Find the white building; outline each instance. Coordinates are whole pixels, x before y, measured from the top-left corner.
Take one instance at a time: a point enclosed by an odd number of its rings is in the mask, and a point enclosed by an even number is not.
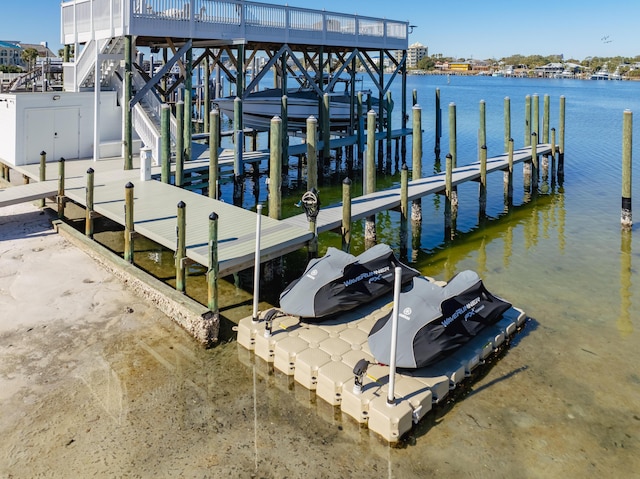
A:
[[[416,68],[420,60],[428,56],[428,47],[425,46],[418,42],[416,42],[408,47],[407,54],[407,68]]]

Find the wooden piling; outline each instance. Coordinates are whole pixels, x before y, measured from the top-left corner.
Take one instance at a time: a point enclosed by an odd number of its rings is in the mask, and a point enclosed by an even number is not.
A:
[[[508,208],[513,204],[513,170],[514,148],[514,142],[512,138],[509,138],[508,143],[508,169],[504,173],[504,186],[505,204]]]
[[[413,116],[412,151],[412,180],[415,181],[422,178],[422,123],[422,108],[417,104],[415,104],[412,109]],[[421,221],[422,217],[422,199],[420,198],[412,201],[411,214],[411,219],[414,221]]]
[[[134,213],[134,185],[129,181],[125,186],[125,219],[124,242],[124,259],[130,263],[133,263],[134,259]]]
[[[375,144],[376,145],[375,133],[376,129],[376,112],[373,110],[369,110],[367,116],[367,143],[366,166],[365,194],[370,194],[375,192],[376,188]],[[376,236],[375,215],[366,216],[365,225],[365,247],[368,248],[376,244]]]
[[[171,149],[170,122],[170,106],[164,102],[161,106],[161,181],[164,183],[169,183],[170,175]]]
[[[408,217],[409,213],[408,196],[408,168],[405,162],[401,168],[401,181],[400,196],[401,200],[400,215],[400,245],[401,257],[406,257],[408,248]]]
[[[341,229],[342,247],[342,251],[349,253],[351,244],[351,211],[352,213],[351,204],[351,192],[352,182],[348,177],[343,180],[342,187],[342,224]]]
[[[630,229],[633,223],[632,220],[632,130],[632,111],[627,109],[623,114],[623,134],[622,157],[622,201],[621,224],[624,229]]]
[[[479,194],[479,205],[480,217],[484,217],[486,213],[487,191],[487,149],[486,145],[482,145],[480,152],[480,171]]]
[[[219,310],[218,301],[218,275],[219,271],[218,256],[218,215],[213,211],[209,216],[209,261],[207,273],[207,284],[208,300],[207,304],[210,311],[217,315]]]
[[[363,100],[363,94],[360,90],[357,95],[357,117],[358,125],[357,129],[358,161],[358,165],[361,165],[364,159],[364,123]]]
[[[391,91],[387,91],[386,100],[386,148],[387,162],[390,164],[392,153],[392,116],[393,104]]]
[[[556,182],[556,131],[554,127],[551,130],[551,166],[550,164],[551,172],[551,181],[552,187]]]
[[[436,87],[435,94],[435,144],[434,151],[436,160],[440,160],[440,154],[441,150],[440,141],[442,134],[441,110],[440,99],[441,101],[440,93],[440,89]]]
[[[94,213],[94,172],[93,168],[89,168],[86,173],[87,174],[86,197],[85,224],[85,235],[89,237],[89,238],[93,238],[94,228],[94,223],[93,219]]]
[[[531,121],[531,96],[527,95],[525,98],[525,102],[524,125],[524,146],[526,147],[531,146],[531,134],[532,130]]]
[[[175,171],[175,177],[174,184],[179,187],[183,186],[185,157],[184,156],[185,152],[184,135],[180,134],[176,134],[176,148]],[[176,128],[177,132],[182,132],[186,126],[185,125],[185,103],[179,100],[176,104]],[[191,121],[188,118],[187,121]]]
[[[504,101],[504,150],[506,153],[509,149],[509,142],[511,139],[511,113],[510,98],[505,96]]]
[[[479,160],[481,156],[481,150],[483,146],[486,149],[487,138],[486,140],[486,104],[485,100],[480,100],[479,111],[479,126],[478,143],[479,147],[478,156]]]
[[[414,89],[412,91],[412,104],[413,106],[417,105],[418,101],[418,96],[417,91],[418,90]]]
[[[57,206],[58,214],[58,218],[61,219],[64,217],[65,199],[65,160],[62,156],[59,161],[58,176],[59,180],[58,185]]]
[[[536,140],[539,139],[540,135],[539,100],[539,94],[534,94],[532,98],[532,133],[536,133]]]
[[[322,125],[322,129],[321,133],[323,141],[322,166],[325,167],[331,155],[330,150],[330,98],[328,92],[323,95],[322,108],[323,108]]]
[[[565,141],[565,96],[561,96],[559,102],[559,133],[558,131],[559,139],[558,164],[557,171],[558,179],[561,183],[564,178],[564,163]]]
[[[234,101],[234,121],[233,125],[234,131],[234,176],[237,182],[238,177],[242,174],[242,155],[243,151],[242,124],[243,107],[241,97],[236,97]],[[278,150],[281,151],[281,146]]]
[[[209,55],[205,54],[203,61],[204,76],[203,80],[204,94],[204,99],[203,130],[208,133],[210,126],[210,117],[208,114],[211,104],[211,99],[210,84],[209,80],[211,73],[210,65],[209,60]]]
[[[289,158],[288,153],[289,147],[288,124],[288,96],[284,94],[281,98],[281,116],[280,116],[282,123],[282,147],[281,151],[282,155],[281,162],[282,162],[283,174],[287,174],[288,170],[288,166]],[[286,74],[283,80],[286,84]],[[286,87],[285,89],[282,91],[286,91]]]
[[[269,198],[268,202],[269,208],[269,217],[275,219],[281,219],[281,188],[282,176],[281,178],[282,165],[281,161],[282,155],[282,122],[279,117],[275,117],[271,120],[270,127],[270,151],[269,174]]]
[[[187,162],[191,161],[192,157],[192,99],[193,93],[192,89],[193,67],[193,48],[188,48],[185,54],[185,61],[184,65],[185,69],[184,88],[184,127],[182,132],[178,131],[178,135],[183,135],[184,155],[184,161]]]
[[[543,135],[542,144],[549,144],[550,120],[550,98],[548,94],[545,94],[543,101]]]
[[[317,120],[314,116],[310,116],[307,120],[306,124],[307,126],[307,190],[317,189],[318,185],[318,164],[317,141]]]
[[[208,194],[209,198],[218,199],[218,177],[219,159],[220,137],[220,113],[217,108],[210,111],[209,116],[210,120],[209,125],[209,147],[210,151],[209,158],[209,187]]]
[[[44,182],[46,179],[46,153],[43,149],[40,154],[39,180],[40,182]],[[39,201],[39,207],[44,209],[45,205],[45,200],[44,198],[40,200]]]
[[[537,153],[537,148],[538,142],[537,140],[538,136],[536,132],[533,131],[531,141],[531,154],[532,176],[532,190],[534,193],[537,192],[539,177],[539,161]]]
[[[457,165],[457,143],[456,120],[456,106],[453,102],[449,104],[449,153],[451,156],[452,164],[452,168],[455,168]]]
[[[181,200],[177,205],[177,224],[176,228],[177,242],[175,254],[176,278],[176,290],[184,294],[186,291],[186,269],[185,265],[186,255],[186,204]]]
[[[124,169],[127,170],[133,169],[133,133],[132,110],[129,105],[133,97],[133,63],[132,59],[133,51],[133,38],[130,34],[125,36],[124,55],[124,105],[123,109],[124,121]]]
[[[452,197],[453,187],[452,182],[453,160],[453,155],[449,152],[446,156],[445,185],[445,210],[444,214],[445,230],[445,239],[448,240],[451,238],[452,228]]]

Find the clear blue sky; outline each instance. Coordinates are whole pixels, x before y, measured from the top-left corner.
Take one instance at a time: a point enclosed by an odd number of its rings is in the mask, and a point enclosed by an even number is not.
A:
[[[542,0],[532,1],[510,0],[443,0],[436,2],[429,0],[324,0],[311,2],[302,0],[273,0],[269,3],[321,9],[407,21],[417,26],[410,36],[410,43],[419,42],[429,47],[429,54],[441,53],[446,56],[481,59],[505,57],[514,54],[539,54],[543,55],[564,54],[565,59],[574,58],[581,60],[588,56],[640,56],[640,0]],[[0,20],[0,40],[19,40],[26,43],[38,43],[46,41],[55,53],[60,47],[60,2],[56,0],[3,0],[3,14]]]

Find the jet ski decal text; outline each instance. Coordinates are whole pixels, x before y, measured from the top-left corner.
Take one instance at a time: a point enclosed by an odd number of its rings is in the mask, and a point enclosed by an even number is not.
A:
[[[390,270],[390,266],[386,266],[377,270],[368,272],[362,273],[356,277],[347,280],[343,283],[346,288],[354,284],[364,280],[369,280],[369,282],[379,281],[382,277],[382,275]]]
[[[477,297],[465,305],[459,308],[449,317],[442,321],[441,325],[445,328],[458,318],[460,315],[464,314],[464,320],[466,321],[470,318],[474,316],[476,312],[473,308],[481,301],[480,297]]]

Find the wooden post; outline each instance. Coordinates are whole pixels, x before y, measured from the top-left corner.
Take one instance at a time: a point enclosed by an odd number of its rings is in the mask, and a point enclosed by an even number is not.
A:
[[[318,187],[318,165],[317,142],[317,120],[314,116],[310,116],[307,120],[307,190],[309,191]]]
[[[270,127],[270,152],[269,175],[269,217],[275,219],[281,219],[281,184],[282,180],[281,176],[282,138],[282,122],[279,117],[275,117],[271,120]]]
[[[57,203],[58,211],[58,218],[61,219],[64,217],[65,199],[64,197],[65,193],[65,159],[61,157],[59,161],[59,169],[58,176],[59,180],[58,187]]]
[[[218,315],[218,275],[219,271],[218,256],[218,215],[213,211],[209,216],[209,261],[207,273],[208,309],[215,314]]]
[[[350,253],[351,237],[351,181],[348,177],[343,180],[342,195],[342,224],[341,228],[342,246],[342,250],[347,253]]]
[[[85,225],[85,235],[89,237],[89,238],[93,238],[94,228],[93,214],[94,208],[94,172],[93,168],[89,168],[86,173],[87,173],[86,200],[86,207],[85,214],[86,212]]]
[[[479,115],[479,125],[478,143],[479,147],[478,154],[479,161],[481,157],[481,148],[484,147],[486,148],[486,103],[484,100],[480,100]]]
[[[532,190],[534,193],[537,192],[539,176],[539,165],[537,151],[537,147],[538,143],[537,138],[538,136],[536,132],[532,132],[531,148],[532,180]]]
[[[524,139],[524,146],[526,147],[531,146],[530,141],[531,143],[531,96],[527,95],[525,98],[525,110]]]
[[[363,101],[363,94],[360,90],[357,95],[357,119],[358,123],[357,132],[358,158],[358,165],[361,165],[364,159],[364,124]]]
[[[208,113],[210,109],[211,101],[210,83],[209,80],[211,72],[210,68],[208,51],[207,49],[203,62],[204,76],[203,80],[204,90],[203,126],[204,132],[208,132],[210,127],[210,117]]]
[[[387,91],[386,100],[386,148],[387,162],[390,164],[392,153],[392,106],[393,104],[391,91]]]
[[[185,148],[184,139],[185,135],[177,134],[176,137],[176,149],[175,172],[175,177],[174,184],[179,187],[183,187],[185,152]],[[184,101],[178,101],[176,104],[176,128],[177,132],[182,132],[186,128],[185,121],[185,114],[186,110]],[[190,122],[190,119],[186,120]]]
[[[418,104],[415,104],[412,109],[413,115],[413,130],[412,139],[413,143],[412,148],[412,180],[414,181],[419,180],[422,176],[422,109]],[[411,217],[412,221],[419,222],[422,220],[422,199],[419,198],[412,201],[411,212]]]
[[[511,137],[508,142],[508,169],[504,173],[504,182],[505,204],[508,208],[512,205],[513,201],[513,162],[514,142]]]
[[[288,124],[288,96],[284,94],[281,98],[281,116],[280,116],[282,123],[282,145],[281,152],[282,156],[281,161],[283,170],[285,175],[287,174],[288,170],[289,157],[288,152],[289,147]],[[284,76],[285,84],[287,76]]]
[[[170,175],[171,151],[170,122],[170,106],[164,102],[161,106],[161,181],[164,183],[169,183]]]
[[[375,136],[376,126],[376,114],[374,110],[369,110],[367,116],[367,144],[366,169],[365,194],[370,194],[375,192],[376,188],[375,146],[376,142]],[[369,248],[375,244],[377,239],[376,236],[375,215],[366,216],[365,225],[365,248]]]
[[[621,224],[624,229],[630,229],[633,223],[632,220],[632,131],[632,111],[627,109],[623,114],[623,149],[622,160],[622,201]]]
[[[412,92],[412,104],[413,106],[417,105],[418,101],[417,89],[413,89]]]
[[[543,101],[544,101],[543,108],[543,136],[542,143],[547,144],[549,143],[550,115],[550,98],[548,94],[545,94]]]
[[[177,243],[175,254],[176,278],[176,290],[184,294],[186,291],[186,270],[185,266],[186,254],[186,204],[181,200],[177,205],[177,225],[176,227]]]
[[[440,160],[440,151],[441,153],[440,141],[442,134],[441,112],[441,108],[440,101],[441,100],[440,93],[440,89],[436,87],[435,94],[435,144],[434,151],[436,160]]]
[[[43,149],[40,154],[39,182],[44,182],[46,179],[46,153]],[[39,202],[39,207],[44,209],[45,205],[45,200],[43,197]]]
[[[563,182],[564,178],[564,164],[565,142],[565,97],[561,95],[560,100],[559,125],[559,141],[558,164],[557,173],[559,182]]]
[[[540,135],[539,100],[539,94],[534,94],[532,98],[532,133],[536,133],[536,140],[539,139]]]
[[[452,198],[453,188],[452,181],[453,159],[453,155],[449,152],[446,156],[445,188],[445,210],[444,215],[445,227],[445,240],[447,241],[451,239],[452,233]]]
[[[452,168],[455,168],[457,165],[457,145],[456,118],[456,107],[455,103],[450,103],[449,106],[449,153],[452,158]]]
[[[557,151],[556,146],[556,131],[554,127],[551,130],[551,183],[553,187],[556,182],[556,155]]]
[[[129,106],[133,96],[133,80],[132,65],[133,39],[131,35],[125,35],[125,50],[124,54],[125,58],[124,85],[124,104],[123,108],[124,122],[124,169],[127,170],[133,169],[133,151],[132,138],[133,134],[132,117],[132,110]],[[76,52],[76,58],[77,56],[79,52]]]
[[[209,147],[210,151],[209,166],[209,198],[218,199],[218,177],[219,159],[220,137],[220,113],[217,108],[212,110],[209,115],[210,119],[209,126]]]
[[[509,143],[511,139],[512,141],[511,134],[511,115],[510,98],[505,96],[504,101],[504,150],[506,153],[509,149]]]
[[[482,145],[480,152],[480,172],[479,195],[479,209],[481,218],[485,216],[486,212],[486,208],[487,192],[486,188],[487,184],[487,149],[486,145]]]
[[[241,97],[236,97],[234,101],[234,119],[233,123],[234,135],[234,176],[236,180],[242,175],[242,159],[243,147],[242,130],[241,123],[242,125],[243,107]]]
[[[193,109],[192,101],[193,91],[192,93],[193,54],[193,48],[189,48],[185,54],[185,66],[184,93],[184,127],[182,133],[178,131],[178,135],[183,134],[184,154],[184,161],[189,162],[192,158],[192,113]]]
[[[407,256],[408,244],[408,218],[409,214],[408,195],[408,167],[405,162],[401,168],[401,190],[400,227],[400,245],[401,257],[404,258]]]
[[[323,96],[322,109],[323,107],[322,124],[322,133],[323,145],[322,156],[323,160],[322,163],[323,169],[329,160],[331,155],[330,150],[330,98],[327,92]]]
[[[130,263],[133,263],[134,259],[134,241],[133,237],[134,233],[134,185],[129,181],[125,186],[125,219],[124,242],[124,259]]]

